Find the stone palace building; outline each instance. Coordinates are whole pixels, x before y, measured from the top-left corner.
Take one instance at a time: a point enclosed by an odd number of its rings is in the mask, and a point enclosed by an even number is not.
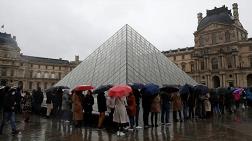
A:
[[[14,35],[12,38],[11,34],[3,33],[0,32],[0,86],[2,85],[19,86],[23,88],[23,90],[28,90],[37,89],[37,87],[41,87],[43,91],[44,90],[52,86],[62,78],[80,63],[79,56],[75,56],[75,61],[71,61],[71,62],[67,60],[57,59],[39,57],[23,55],[20,51],[20,49],[16,41],[16,37]]]
[[[163,52],[167,57],[175,63],[183,70],[199,83],[204,84],[211,88],[232,86],[239,87],[245,87],[252,86],[252,38],[247,37],[248,33],[241,23],[239,19],[238,5],[235,3],[231,6],[233,6],[233,13],[225,6],[206,11],[206,16],[202,18],[202,13],[198,13],[198,24],[197,31],[194,32],[194,39],[195,43],[194,47],[190,47],[167,51]]]

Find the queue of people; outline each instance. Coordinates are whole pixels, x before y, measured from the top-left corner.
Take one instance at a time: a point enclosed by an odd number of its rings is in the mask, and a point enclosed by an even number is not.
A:
[[[116,135],[121,136],[125,135],[124,130],[132,131],[143,128],[139,124],[139,117],[140,109],[142,110],[143,116],[142,114],[144,128],[155,128],[159,126],[168,126],[172,124],[171,121],[176,122],[180,122],[202,118],[210,118],[214,115],[220,116],[227,112],[232,113],[239,109],[240,105],[244,105],[245,102],[244,97],[244,91],[241,90],[239,96],[236,95],[233,88],[228,88],[225,92],[216,90],[218,89],[207,90],[207,92],[200,91],[197,87],[190,86],[186,92],[181,88],[176,88],[175,91],[168,91],[160,89],[156,93],[148,94],[144,91],[133,87],[131,92],[127,95],[118,97],[107,96],[106,92],[99,92],[96,97],[99,115],[97,124],[97,128],[101,130],[104,126],[104,122],[106,117],[106,112],[109,112],[108,121],[110,123],[115,123]],[[59,117],[63,121],[67,123],[72,122],[76,128],[80,128],[84,125],[87,126],[91,126],[93,121],[92,115],[93,111],[93,107],[95,103],[95,99],[92,90],[87,90],[84,95],[82,91],[74,91],[70,92],[69,89],[58,89],[53,92],[46,92],[46,104],[47,106],[46,117],[49,118],[53,115]],[[41,107],[44,97],[43,93],[40,88],[32,91],[32,94],[26,91],[24,96],[21,96],[20,89],[7,87],[6,85],[1,91],[0,98],[1,102],[0,108],[2,109],[3,113],[0,129],[0,134],[2,134],[4,125],[9,121],[10,121],[12,129],[12,134],[16,134],[19,132],[16,127],[15,118],[15,113],[23,112],[24,122],[29,122],[31,113],[37,114],[41,114]],[[171,113],[174,115],[170,118]]]

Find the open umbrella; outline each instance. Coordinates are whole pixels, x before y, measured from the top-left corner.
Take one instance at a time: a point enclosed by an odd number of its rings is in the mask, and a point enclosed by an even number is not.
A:
[[[146,84],[142,90],[143,94],[150,95],[154,95],[159,92],[159,86],[155,84],[151,83],[147,84]]]
[[[204,85],[200,84],[198,86],[197,84],[194,88],[196,93],[198,93],[200,95],[204,95],[208,93],[208,87]]]
[[[113,85],[109,84],[107,85],[102,85],[95,89],[93,92],[95,94],[101,93],[106,91],[113,87]]]
[[[115,85],[117,86],[113,86],[113,87],[109,89],[108,94],[108,96],[113,97],[117,97],[128,96],[130,92],[131,93],[132,92],[132,88],[130,86],[126,85]]]
[[[165,86],[161,88],[160,87],[160,91],[164,91],[168,93],[178,92],[180,90],[176,87],[172,86]]]
[[[62,91],[64,89],[71,89],[69,87],[65,86],[56,86],[52,87],[48,88],[50,89],[45,90],[46,94],[47,93],[49,92],[54,93],[60,90]]]
[[[76,86],[73,90],[74,91],[82,91],[91,90],[95,88],[96,87],[94,87],[90,85],[80,85]]]
[[[128,84],[134,89],[142,89],[144,86],[144,84],[140,83],[131,83],[133,84]]]

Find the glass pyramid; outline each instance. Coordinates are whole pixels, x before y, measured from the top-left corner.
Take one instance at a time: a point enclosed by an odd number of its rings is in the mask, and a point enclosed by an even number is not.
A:
[[[143,37],[127,24],[118,31],[104,43],[92,53],[80,64],[61,80],[56,84],[57,86],[61,85],[68,86],[72,88],[80,84],[89,84],[97,87],[101,85],[108,84],[143,83],[143,84],[150,83],[154,83],[160,85],[167,84],[178,85],[178,84],[182,85],[186,83],[194,85],[197,84],[194,80],[179,68],[164,55],[155,47]]]

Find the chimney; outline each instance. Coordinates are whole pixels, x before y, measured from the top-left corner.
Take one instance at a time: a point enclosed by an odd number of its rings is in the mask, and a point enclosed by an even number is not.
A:
[[[235,20],[239,20],[238,6],[237,2],[236,4],[235,2],[232,6],[233,6],[233,16]]]
[[[16,36],[13,36],[13,39],[16,40]]]
[[[198,13],[197,15],[198,21],[198,25],[202,19],[203,19],[202,14],[203,13]]]
[[[79,62],[79,55],[75,55],[75,62]]]

